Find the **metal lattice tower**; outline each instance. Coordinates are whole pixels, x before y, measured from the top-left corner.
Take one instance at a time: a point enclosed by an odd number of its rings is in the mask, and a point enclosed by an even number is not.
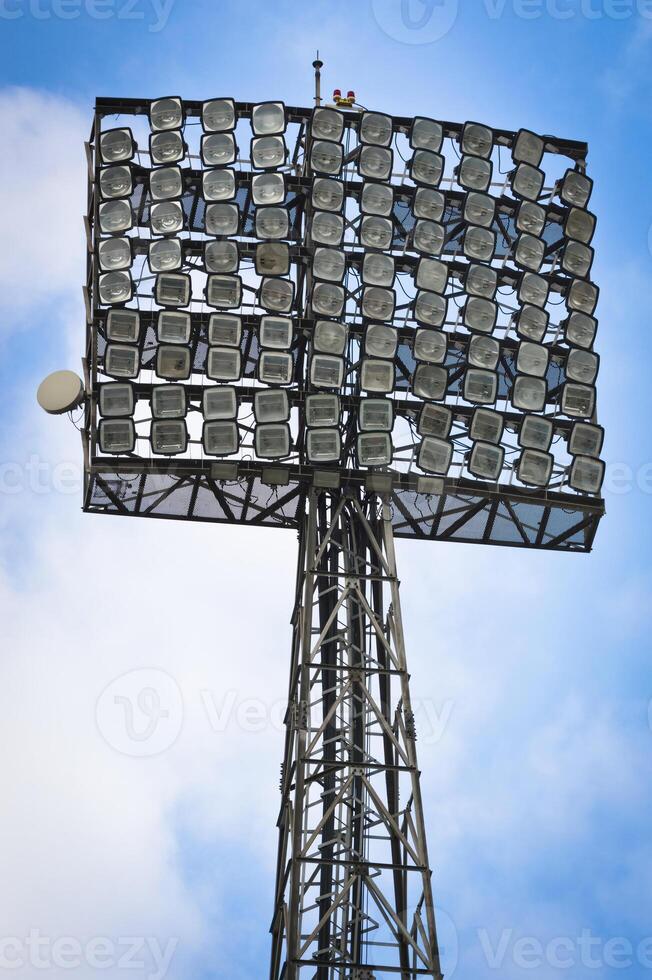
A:
[[[367,498],[312,492],[300,542],[285,753],[281,781],[282,797],[271,973],[271,980],[368,980],[395,974],[406,980],[422,976],[441,978],[416,752],[414,719],[411,707],[390,510],[373,495]]]

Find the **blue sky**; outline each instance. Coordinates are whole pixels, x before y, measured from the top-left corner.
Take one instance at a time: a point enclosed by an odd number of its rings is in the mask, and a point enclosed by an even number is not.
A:
[[[87,954],[91,939],[109,936],[115,954],[103,977],[123,976],[116,950],[121,936],[176,941],[167,978],[257,980],[267,972],[282,734],[276,719],[285,694],[295,540],[279,532],[118,521],[80,514],[78,436],[69,424],[39,416],[33,394],[41,376],[57,366],[77,368],[83,346],[83,147],[95,95],[213,97],[310,103],[314,49],[324,58],[324,90],[354,88],[362,104],[382,111],[476,121],[587,140],[598,226],[594,272],[601,287],[599,419],[606,428],[606,515],[591,556],[549,555],[447,545],[398,544],[408,651],[420,726],[419,750],[435,890],[448,947],[449,977],[652,977],[649,898],[652,883],[650,665],[652,442],[650,435],[652,152],[652,5],[642,0],[370,0],[297,3],[170,0],[0,0],[0,113],[5,151],[0,165],[4,215],[0,269],[0,613],[8,641],[0,658],[0,743],[9,798],[0,819],[0,833],[13,844],[1,862],[0,939],[17,939],[24,962],[14,977],[43,977],[25,952],[25,936],[73,937]],[[140,669],[179,702],[179,724],[156,756],[125,754],[97,705],[104,688]],[[71,971],[51,955],[46,976],[69,976]],[[261,727],[247,721],[250,701],[262,711]],[[130,976],[155,977],[151,958]],[[96,975],[88,961],[78,975]]]

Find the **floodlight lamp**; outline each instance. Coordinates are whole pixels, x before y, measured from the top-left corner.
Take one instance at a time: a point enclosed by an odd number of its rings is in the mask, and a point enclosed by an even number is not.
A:
[[[434,188],[438,186],[443,176],[445,162],[443,156],[438,153],[423,149],[419,149],[415,151],[410,164],[410,177],[417,185],[421,185],[427,188]]]
[[[479,408],[474,411],[469,430],[469,435],[472,440],[496,444],[500,442],[504,427],[504,419],[501,413],[490,409]]]
[[[318,178],[314,180],[312,190],[312,203],[315,208],[326,211],[341,211],[344,199],[344,186],[340,181],[329,178]]]
[[[281,102],[267,102],[258,104],[253,107],[251,119],[252,130],[256,136],[263,136],[284,133],[286,126],[285,105]]]
[[[242,294],[242,280],[240,276],[210,274],[207,279],[207,284],[205,293],[207,305],[217,308],[226,309],[233,309],[241,306]]]
[[[469,264],[466,274],[464,285],[468,295],[482,297],[490,300],[494,298],[498,286],[497,272],[494,268],[484,265]]]
[[[515,163],[525,163],[535,167],[539,167],[544,153],[544,141],[541,137],[530,131],[521,129],[517,134],[512,147],[512,157]]]
[[[240,213],[237,205],[230,203],[212,203],[207,205],[204,216],[205,226],[205,230],[207,234],[217,236],[230,236],[238,234],[240,219]]]
[[[422,471],[445,476],[448,472],[452,461],[453,445],[449,441],[432,436],[424,436],[421,443],[418,454],[417,464]]]
[[[416,218],[422,218],[438,222],[443,216],[446,204],[444,194],[440,191],[427,187],[418,187],[415,191],[412,203],[412,210]]]
[[[604,434],[604,430],[601,426],[584,422],[574,422],[568,443],[568,450],[571,455],[578,455],[594,457],[598,458],[602,449]]]
[[[130,204],[127,200],[121,199],[107,202],[100,204],[98,212],[100,231],[106,234],[118,234],[130,230],[133,225],[133,216]]]
[[[473,445],[467,465],[470,473],[480,479],[495,481],[499,479],[504,463],[505,451],[503,447],[479,441]]]
[[[363,358],[360,371],[360,378],[361,388],[365,391],[382,394],[387,394],[393,391],[395,380],[395,369],[392,361],[367,358]]]
[[[338,462],[341,455],[341,437],[339,429],[313,428],[307,430],[306,443],[306,449],[309,462],[315,464]]]
[[[500,354],[500,345],[497,339],[481,334],[471,336],[469,342],[467,356],[469,365],[475,367],[492,371],[496,369]]]
[[[384,466],[389,466],[392,461],[393,450],[391,438],[388,433],[364,432],[358,435],[357,442],[357,454],[359,465],[363,467]]]
[[[154,420],[151,425],[151,442],[153,452],[163,455],[178,455],[186,452],[188,440],[188,434],[185,420]]]
[[[446,369],[442,367],[425,363],[419,363],[415,370],[412,384],[413,392],[416,396],[425,400],[434,401],[444,399],[448,384],[448,375]]]
[[[118,382],[110,382],[100,385],[99,406],[100,414],[104,417],[118,417],[131,416],[134,411],[134,390],[131,384]]]
[[[549,349],[543,345],[526,340],[519,344],[516,361],[517,372],[541,378],[546,376],[549,360]]]
[[[205,132],[223,132],[231,130],[235,128],[236,123],[235,104],[231,98],[209,100],[203,103],[201,115],[202,126]]]
[[[453,418],[452,411],[445,407],[428,403],[423,406],[420,413],[417,427],[417,431],[420,436],[431,435],[442,439],[446,439],[450,433],[452,426]]]
[[[416,270],[415,281],[417,288],[442,294],[445,292],[449,273],[449,268],[447,264],[439,260],[425,257],[421,257],[418,262]]]
[[[439,327],[445,322],[448,302],[444,296],[424,290],[417,291],[414,307],[414,318],[421,324]]]
[[[291,354],[286,352],[263,350],[259,356],[258,369],[258,377],[261,382],[269,384],[278,384],[283,385],[290,384],[293,379],[294,362]]]
[[[593,415],[595,404],[595,388],[573,382],[568,382],[562,387],[561,409],[562,413],[570,417],[589,418]]]
[[[393,132],[393,126],[392,117],[381,113],[366,111],[361,116],[359,127],[359,134],[360,142],[364,144],[371,144],[382,147],[387,147],[391,144]]]
[[[285,163],[287,155],[287,147],[283,136],[263,136],[252,139],[251,144],[251,156],[253,168],[267,170],[280,167]]]
[[[134,451],[136,439],[134,423],[131,419],[102,419],[99,423],[98,431],[100,451],[104,453],[111,454],[129,454]]]
[[[364,398],[359,402],[358,415],[359,427],[361,431],[389,432],[393,429],[394,415],[393,403],[389,400],[382,398]]]
[[[472,190],[484,192],[490,187],[493,167],[491,161],[474,156],[463,156],[458,168],[457,169],[457,180],[460,186],[467,190]]]
[[[159,378],[172,381],[181,380],[187,380],[191,372],[191,352],[187,347],[173,346],[160,346],[157,351],[156,362],[156,373]]]
[[[478,225],[485,228],[491,228],[494,220],[496,207],[496,199],[490,195],[478,192],[470,192],[466,196],[464,204],[464,220],[473,225]]]
[[[573,276],[580,278],[586,278],[590,272],[593,260],[594,253],[592,248],[577,241],[569,240],[563,248],[561,256],[561,267],[563,271]]]
[[[369,214],[384,217],[388,217],[392,213],[394,202],[394,191],[392,186],[385,184],[364,182],[360,198],[360,209],[363,214]]]
[[[359,228],[359,235],[361,244],[366,247],[381,249],[390,249],[393,238],[393,225],[391,220],[376,216],[367,215],[362,218]]]
[[[488,158],[491,153],[493,145],[493,134],[491,129],[483,125],[472,122],[467,122],[464,126],[462,131],[460,143],[463,154],[467,154],[483,158]]]
[[[239,256],[238,243],[234,241],[221,240],[219,241],[209,241],[204,243],[204,250],[203,257],[205,270],[209,273],[226,274],[237,273],[239,266]]]
[[[265,347],[283,350],[289,350],[292,342],[293,332],[293,321],[289,318],[285,317],[267,316],[262,316],[260,321],[259,336],[259,342],[261,347]]]
[[[415,224],[413,231],[413,246],[415,250],[431,255],[436,255],[440,254],[445,238],[445,228],[443,224],[422,219],[418,219]]]
[[[575,381],[586,385],[590,385],[594,384],[599,368],[599,359],[598,355],[591,351],[578,349],[574,349],[569,352],[566,363],[566,376],[569,381]]]
[[[316,107],[313,112],[311,123],[311,135],[313,139],[324,140],[336,142],[340,142],[342,138],[344,129],[344,116],[337,110],[325,107]]]
[[[394,327],[381,323],[368,323],[365,333],[364,346],[364,352],[371,357],[392,358],[395,356],[398,344],[398,332]]]
[[[521,233],[526,233],[537,237],[541,235],[545,226],[546,220],[546,211],[544,207],[531,201],[522,200],[516,213],[515,223],[517,231]]]
[[[440,151],[444,136],[442,124],[430,118],[422,117],[415,117],[412,123],[409,140],[411,148],[416,149],[423,149],[437,153]]]
[[[362,316],[368,319],[385,321],[393,319],[396,300],[396,295],[393,290],[375,286],[365,286],[362,293],[361,308]]]
[[[339,317],[344,309],[345,295],[344,287],[326,282],[316,282],[313,288],[311,296],[311,304],[313,312],[321,316],[332,317]]]
[[[157,336],[160,343],[186,344],[190,341],[191,323],[190,313],[168,310],[162,310],[158,312],[157,323]]]
[[[592,316],[597,305],[599,292],[598,287],[592,283],[578,279],[574,279],[571,284],[567,295],[566,302],[568,309],[572,312],[576,311]]]
[[[150,135],[149,146],[151,159],[153,164],[161,165],[177,163],[184,159],[186,148],[181,133],[177,131],[171,131],[167,132],[155,133]]]
[[[319,174],[334,175],[339,175],[342,169],[343,163],[343,148],[341,144],[322,140],[318,140],[312,143],[310,158],[310,163],[313,170]]]
[[[166,274],[165,273],[157,275],[155,286],[155,300],[157,304],[161,306],[178,307],[187,306],[190,301],[191,289],[190,276],[182,274]]]
[[[344,277],[346,267],[345,256],[344,252],[339,250],[321,247],[316,249],[314,253],[312,267],[313,273],[316,278],[338,283],[342,281]]]
[[[526,163],[519,163],[511,178],[511,189],[515,197],[532,202],[536,202],[542,191],[545,175],[543,171]]]
[[[140,316],[138,310],[109,310],[106,322],[106,333],[108,340],[120,343],[135,343],[138,341],[140,332]]]
[[[178,129],[183,123],[183,111],[181,99],[177,97],[172,97],[153,100],[150,105],[149,116],[150,126],[153,131],[162,131]]]
[[[469,368],[466,373],[464,381],[463,396],[466,401],[475,404],[492,404],[496,401],[498,385],[498,375],[494,372],[481,369]]]
[[[476,226],[468,226],[465,232],[463,246],[464,254],[467,258],[483,262],[491,262],[494,256],[496,244],[496,233],[487,228]]]
[[[316,428],[323,427],[334,427],[339,424],[340,414],[340,406],[339,397],[334,394],[323,394],[311,394],[306,397],[305,408],[305,417],[307,426]]]
[[[165,238],[161,240],[155,240],[150,243],[148,249],[148,262],[151,273],[168,272],[175,271],[181,267],[183,260],[181,242],[178,238]]]
[[[232,200],[236,195],[236,185],[235,172],[233,169],[223,168],[225,169],[206,170],[202,172],[202,193],[206,202],[222,202]],[[266,177],[271,175],[263,174],[254,176],[253,180],[255,181],[257,177]]]
[[[482,297],[471,296],[468,300],[464,308],[463,319],[464,324],[470,331],[489,334],[494,330],[497,318],[497,307],[496,303]]]
[[[444,331],[420,328],[416,330],[414,337],[413,350],[414,356],[416,360],[436,364],[442,364],[445,362],[447,350],[447,336]]]
[[[514,251],[514,260],[516,265],[526,270],[538,273],[542,267],[545,251],[545,242],[541,239],[527,233],[523,233],[517,238]]]
[[[551,445],[554,432],[553,422],[549,419],[536,415],[526,415],[521,423],[518,434],[518,443],[521,448],[528,448],[538,450],[547,453]]]
[[[581,312],[573,312],[565,322],[565,338],[568,343],[586,349],[590,348],[593,344],[597,329],[597,320],[593,317]]]
[[[561,183],[559,190],[561,200],[566,204],[579,208],[586,208],[591,195],[593,185],[593,181],[584,174],[572,169],[568,169]]]
[[[238,451],[240,441],[238,427],[236,421],[206,421],[202,429],[202,446],[206,455],[220,457],[232,455]]]
[[[517,476],[520,482],[531,486],[544,487],[548,485],[552,472],[554,458],[552,454],[529,448],[523,450],[517,465]]]
[[[236,314],[211,314],[209,318],[208,331],[208,342],[210,346],[218,346],[239,347],[241,342],[242,332],[242,319],[240,315]]]
[[[271,424],[256,425],[254,442],[256,455],[261,458],[268,458],[279,459],[287,457],[290,451],[290,429],[288,424],[271,423]]]
[[[272,207],[257,207],[255,214],[255,231],[256,237],[263,239],[280,239],[287,238],[289,234],[289,216],[288,212],[285,208],[276,206]]]
[[[184,418],[187,413],[187,403],[185,386],[176,384],[166,384],[153,387],[151,394],[151,404],[152,414],[155,419],[162,418]]]
[[[242,373],[242,360],[240,348],[214,346],[208,349],[206,368],[206,376],[212,380],[229,382],[239,380]]]
[[[108,272],[100,275],[98,283],[98,290],[101,304],[111,305],[128,302],[132,297],[133,291],[133,283],[129,271],[119,271],[117,272]]]
[[[581,492],[592,494],[599,493],[604,479],[605,471],[605,463],[598,459],[582,456],[576,456],[571,465],[568,480],[572,489]]]
[[[373,285],[391,288],[393,285],[395,277],[395,260],[390,256],[380,253],[372,253],[370,252],[365,254],[362,266],[362,280],[365,285]]]
[[[99,146],[102,162],[106,164],[111,164],[123,162],[131,160],[135,151],[135,146],[132,133],[129,128],[122,128],[104,131],[100,135]]]
[[[514,407],[526,412],[540,412],[544,410],[547,396],[547,382],[543,379],[525,375],[518,375],[515,379],[512,390],[511,399]]]
[[[285,242],[269,241],[257,244],[255,254],[255,273],[260,276],[286,276],[290,269],[290,260],[289,245]]]
[[[372,145],[363,145],[360,150],[357,164],[359,174],[366,179],[375,180],[387,180],[391,177],[393,162],[393,154],[392,150]]]
[[[589,246],[595,232],[596,220],[595,215],[585,210],[575,207],[571,207],[567,214],[564,226],[564,233],[567,237]]]
[[[544,307],[547,301],[550,287],[547,279],[542,276],[532,272],[526,272],[522,275],[518,290],[518,298],[521,303],[527,304],[531,304],[540,308]]]
[[[526,304],[520,310],[517,315],[516,322],[516,329],[519,336],[537,342],[542,341],[548,329],[549,315],[546,311],[530,304]]]
[[[279,205],[284,203],[286,196],[285,174],[281,173],[270,173],[255,174],[252,178],[251,187],[252,198],[254,205],[259,206]]]
[[[99,180],[99,184],[101,196],[104,200],[108,200],[124,198],[130,196],[133,191],[133,182],[130,166],[109,166],[100,170]]]
[[[169,200],[180,197],[183,192],[183,177],[180,167],[164,167],[150,172],[149,179],[149,183],[150,195],[153,201]]]
[[[344,220],[342,216],[325,211],[314,211],[310,225],[310,234],[313,242],[318,244],[331,245],[338,245],[342,242],[344,231]]]
[[[291,311],[294,299],[294,292],[295,286],[293,282],[287,279],[269,278],[264,278],[261,282],[259,294],[259,300],[260,304],[263,308],[272,312],[287,313]]]
[[[184,220],[183,211],[180,203],[176,201],[166,201],[156,204],[152,204],[150,208],[150,225],[152,234],[159,235],[173,235],[183,230]]]
[[[237,149],[233,133],[212,133],[203,135],[201,139],[200,150],[201,159],[204,166],[209,166],[223,167],[235,162],[237,154]]]
[[[98,258],[100,269],[104,271],[121,270],[127,269],[131,267],[132,261],[131,240],[125,237],[115,237],[102,240],[98,243]]]
[[[343,355],[347,341],[347,327],[343,324],[339,322],[330,320],[317,320],[315,324],[312,341],[313,350],[321,352],[336,355]]]
[[[224,419],[235,419],[237,415],[237,396],[235,388],[224,385],[205,387],[202,393],[202,414],[204,419],[208,421]]]
[[[314,353],[311,359],[310,366],[310,381],[313,386],[319,388],[341,388],[344,378],[345,363],[343,358],[325,354]]]
[[[253,406],[256,423],[287,422],[290,416],[290,406],[287,391],[279,389],[268,389],[255,392]]]

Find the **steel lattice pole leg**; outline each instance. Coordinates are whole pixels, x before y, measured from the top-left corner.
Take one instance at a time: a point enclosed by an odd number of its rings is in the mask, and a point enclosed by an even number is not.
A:
[[[300,539],[284,764],[282,768],[276,899],[272,931],[271,980],[380,980],[391,977],[412,980],[421,976],[441,979],[441,974],[415,746],[414,716],[411,709],[390,511],[378,498],[312,491]]]

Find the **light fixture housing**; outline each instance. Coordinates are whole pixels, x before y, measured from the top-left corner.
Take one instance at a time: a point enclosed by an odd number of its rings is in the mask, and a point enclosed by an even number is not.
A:
[[[212,380],[227,382],[239,380],[242,373],[242,356],[239,348],[214,346],[208,348],[206,366],[206,376]]]
[[[154,420],[151,425],[151,443],[153,452],[162,455],[178,455],[186,452],[188,441],[188,432],[185,420],[166,420]]]
[[[425,472],[444,476],[449,472],[453,454],[453,444],[447,440],[432,436],[424,436],[420,445],[416,464]]]
[[[240,442],[238,427],[236,421],[222,420],[204,421],[202,429],[202,446],[205,454],[210,456],[221,457],[233,455],[238,451]]]

